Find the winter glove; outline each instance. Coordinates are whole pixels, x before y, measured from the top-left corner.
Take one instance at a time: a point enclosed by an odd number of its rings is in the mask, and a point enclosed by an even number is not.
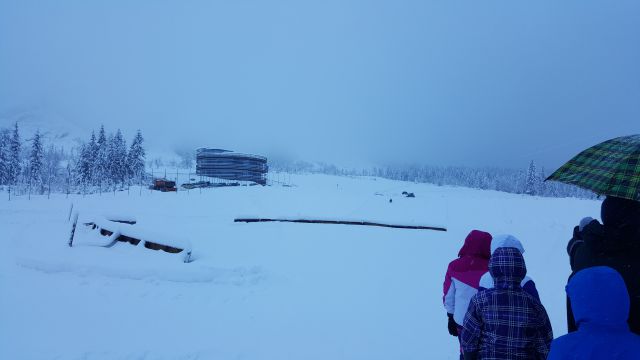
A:
[[[448,319],[448,331],[450,335],[458,337],[458,326],[457,324],[453,318],[453,314],[447,313]]]
[[[578,228],[578,229],[581,233],[587,225],[593,221],[594,221],[594,219],[590,217],[584,217],[580,222]]]
[[[584,217],[579,223],[579,225],[574,227],[572,239],[569,242],[567,248],[567,252],[571,258],[573,255],[573,253],[577,245],[584,243],[583,236],[583,232],[586,226],[595,220],[590,217]]]
[[[567,245],[567,252],[572,260],[574,252],[577,247],[578,246],[584,243],[584,241],[582,238],[582,233],[580,227],[581,226],[575,226],[573,231],[573,235]]]

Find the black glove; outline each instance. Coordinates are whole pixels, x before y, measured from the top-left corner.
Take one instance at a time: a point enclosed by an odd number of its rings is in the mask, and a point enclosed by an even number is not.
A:
[[[597,220],[594,219],[590,217],[585,217],[580,221],[579,225],[574,227],[573,234],[573,239],[578,240],[583,240],[583,232],[585,228],[595,221],[597,224]]]
[[[448,331],[450,335],[458,337],[458,326],[457,324],[453,318],[453,314],[447,313],[448,319]]]
[[[590,217],[584,217],[580,222],[578,228],[579,232],[582,232],[587,225],[588,225],[594,221],[598,221]]]

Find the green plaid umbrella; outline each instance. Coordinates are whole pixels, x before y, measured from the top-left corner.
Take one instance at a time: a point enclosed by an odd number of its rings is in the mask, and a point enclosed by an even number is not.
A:
[[[640,134],[611,139],[589,148],[583,151],[562,166],[546,179],[575,185],[592,191],[600,195],[612,196],[640,201]]]

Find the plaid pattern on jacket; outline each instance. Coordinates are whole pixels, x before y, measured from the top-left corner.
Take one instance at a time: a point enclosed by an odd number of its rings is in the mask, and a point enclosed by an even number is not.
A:
[[[472,299],[465,318],[461,335],[462,348],[465,353],[478,352],[478,359],[489,360],[524,359],[546,359],[553,336],[552,329],[546,311],[540,302],[521,288],[520,284],[526,273],[526,267],[521,253],[516,248],[498,248],[490,260],[489,269],[495,283],[494,288],[480,291]]]

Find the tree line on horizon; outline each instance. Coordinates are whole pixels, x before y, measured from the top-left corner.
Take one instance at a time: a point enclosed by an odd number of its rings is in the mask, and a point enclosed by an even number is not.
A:
[[[595,193],[575,186],[557,182],[545,182],[547,175],[544,168],[538,170],[533,160],[526,169],[517,169],[494,167],[486,167],[478,168],[455,166],[405,165],[401,165],[360,169],[347,169],[324,163],[313,163],[302,161],[280,161],[275,159],[270,161],[269,165],[271,170],[293,173],[320,173],[332,175],[351,176],[370,176],[395,180],[434,184],[440,186],[457,186],[485,190],[492,190],[516,194],[547,197],[572,197],[586,199],[595,199],[599,196]]]
[[[78,193],[90,193],[122,189],[131,185],[142,185],[148,179],[145,171],[146,155],[141,130],[137,131],[128,149],[122,131],[107,134],[102,125],[97,134],[92,130],[89,140],[67,151],[52,144],[45,145],[44,136],[38,131],[29,139],[22,139],[17,122],[12,129],[0,128],[0,186],[17,195],[29,193],[40,194],[55,192]],[[270,159],[269,166],[271,170],[293,173],[318,173],[347,176],[372,176],[389,179],[434,184],[440,186],[458,186],[486,190],[492,190],[510,193],[549,197],[572,197],[590,199],[598,198],[596,194],[574,186],[556,182],[545,182],[546,174],[544,168],[538,170],[533,160],[525,170],[493,167],[477,168],[450,166],[411,165],[378,167],[363,169],[347,169],[324,163],[296,162]],[[183,154],[183,163],[190,168],[193,164],[193,154]]]

